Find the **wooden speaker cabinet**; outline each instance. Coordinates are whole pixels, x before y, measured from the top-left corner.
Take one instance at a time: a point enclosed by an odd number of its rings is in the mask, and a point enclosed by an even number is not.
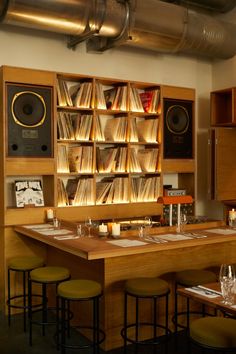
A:
[[[53,152],[52,143],[52,91],[52,87],[33,85],[26,85],[10,83],[6,83],[6,89],[7,103],[6,107],[7,111],[6,116],[7,122],[6,126],[7,132],[7,156],[40,157],[52,157]]]

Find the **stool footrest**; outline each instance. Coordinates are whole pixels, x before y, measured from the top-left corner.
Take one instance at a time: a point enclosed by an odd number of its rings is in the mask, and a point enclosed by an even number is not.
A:
[[[137,324],[133,323],[127,326],[122,328],[121,333],[122,338],[128,342],[135,344],[148,345],[153,344],[155,345],[160,343],[161,342],[166,340],[166,333],[164,335],[163,333],[163,338],[161,337],[154,338],[150,339],[138,340],[133,339],[126,335],[125,336],[125,332],[129,329],[134,328],[136,328],[136,325]],[[167,335],[168,336],[172,334],[171,330],[163,325],[159,324],[154,325],[154,323],[144,322],[139,322],[138,326],[137,326],[140,330],[141,327],[146,327],[148,326],[152,328],[152,329],[156,327],[158,330],[158,328],[168,332]]]
[[[96,347],[100,345],[105,339],[105,334],[103,330],[89,326],[70,326],[70,338],[71,336],[71,330],[75,329],[78,330],[84,330],[95,331],[98,338],[97,337],[97,341],[93,342],[86,338],[82,341],[86,340],[90,343],[87,344],[73,344],[67,343],[65,344],[61,343],[60,342],[59,347],[63,348],[72,349],[84,349]],[[60,337],[61,332],[60,329],[58,334]],[[67,340],[68,342],[68,337]]]
[[[22,309],[28,309],[29,307],[28,302],[25,306],[23,303],[16,305],[18,304],[12,304],[11,302],[18,299],[18,300],[22,299],[23,301],[25,297],[23,294],[20,294],[13,296],[8,299],[6,303],[9,307],[13,308]],[[43,305],[40,303],[38,304],[33,304],[32,307],[35,308]],[[41,295],[33,294],[32,297],[42,297]],[[26,296],[28,296],[27,293]]]

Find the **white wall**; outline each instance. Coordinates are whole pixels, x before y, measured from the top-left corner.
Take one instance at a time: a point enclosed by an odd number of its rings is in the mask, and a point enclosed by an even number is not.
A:
[[[0,65],[7,65],[49,70],[116,78],[150,82],[195,88],[196,90],[196,109],[197,141],[198,148],[197,159],[198,166],[196,171],[197,177],[198,192],[197,199],[197,214],[201,215],[208,214],[211,204],[206,202],[207,186],[207,130],[209,126],[209,94],[212,89],[212,66],[210,61],[197,58],[183,57],[180,55],[165,55],[127,48],[119,48],[110,50],[102,54],[86,53],[85,43],[78,46],[76,50],[69,50],[66,45],[67,41],[65,36],[48,33],[44,32],[11,27],[3,26],[0,32],[1,53],[0,58]]]
[[[236,86],[236,57],[227,60],[221,61],[215,61],[212,65],[212,89],[215,90],[227,88],[234,87]]]

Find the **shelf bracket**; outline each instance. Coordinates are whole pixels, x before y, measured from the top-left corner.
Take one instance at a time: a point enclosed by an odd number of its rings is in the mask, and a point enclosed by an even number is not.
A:
[[[77,45],[80,44],[80,43],[88,40],[95,35],[97,35],[99,34],[99,30],[97,29],[91,30],[88,28],[86,28],[82,35],[76,36],[69,36],[68,39],[67,47],[70,49],[71,49],[75,50]]]

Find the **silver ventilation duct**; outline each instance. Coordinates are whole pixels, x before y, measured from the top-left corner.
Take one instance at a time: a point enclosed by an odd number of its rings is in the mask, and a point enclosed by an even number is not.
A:
[[[74,35],[79,35],[83,33],[86,27],[88,19],[93,0],[60,0],[56,1],[50,0],[42,0],[38,1],[32,0],[1,0],[0,9],[2,9],[2,22],[6,24],[55,32]]]
[[[211,10],[209,11],[224,13],[229,11],[233,9],[236,5],[236,0],[187,0],[162,0],[164,1],[184,6],[192,6],[200,8],[206,10]]]
[[[236,54],[236,43],[235,39],[236,29],[236,24],[224,22],[224,14],[214,18],[210,13],[196,11],[186,6],[180,6],[172,3],[177,2],[185,5],[197,3],[218,12],[222,12],[231,9],[236,5],[236,1],[219,1],[215,0],[201,1],[188,1],[183,0],[168,2],[156,0],[45,0],[38,1],[31,0],[0,0],[0,16],[2,23],[12,25],[33,28],[67,34],[71,37],[67,46],[74,47],[81,41],[86,41],[88,50],[101,52],[109,48],[119,45],[127,45],[165,53],[184,53],[219,58],[230,58]]]

